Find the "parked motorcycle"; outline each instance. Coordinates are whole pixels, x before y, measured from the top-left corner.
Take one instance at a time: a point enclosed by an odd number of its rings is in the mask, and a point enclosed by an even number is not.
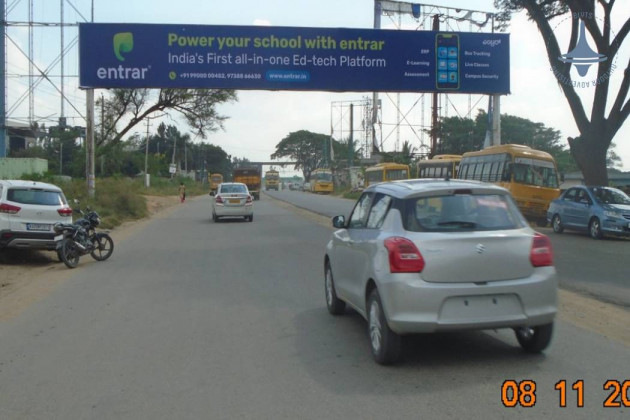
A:
[[[57,223],[52,227],[57,234],[55,237],[56,247],[59,258],[68,268],[75,268],[78,264],[80,256],[90,254],[96,261],[103,261],[109,258],[113,252],[114,246],[113,240],[107,233],[101,232],[96,232],[96,228],[101,222],[100,218],[97,212],[87,207],[85,212],[78,208],[72,210],[83,216],[71,224],[61,223]]]

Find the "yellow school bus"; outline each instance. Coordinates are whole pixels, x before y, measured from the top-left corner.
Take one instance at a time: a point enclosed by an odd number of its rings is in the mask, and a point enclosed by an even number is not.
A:
[[[332,193],[334,189],[333,178],[331,169],[323,168],[318,168],[312,172],[310,179],[310,191],[314,193]]]
[[[404,179],[409,179],[409,165],[395,163],[389,162],[391,163],[382,163],[366,168],[364,180],[365,180],[365,187],[376,183]]]
[[[265,172],[265,186],[266,190],[273,190],[278,191],[279,189],[280,178],[279,177],[279,172],[276,170],[271,169]]]
[[[457,178],[457,173],[462,156],[461,155],[445,154],[437,155],[430,159],[417,161],[417,178]]]
[[[209,180],[210,190],[215,193],[219,184],[223,183],[223,175],[219,173],[213,173],[208,176]]]
[[[526,218],[537,221],[543,227],[546,223],[546,212],[551,201],[559,196],[560,192],[557,167],[554,159],[550,154],[524,145],[509,144],[488,147],[480,151],[464,153],[459,166],[458,178],[475,180],[497,184],[509,190],[521,211]]]

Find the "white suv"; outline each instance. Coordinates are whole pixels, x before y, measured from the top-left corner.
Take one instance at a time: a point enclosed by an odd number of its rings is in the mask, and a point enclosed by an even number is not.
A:
[[[61,189],[55,185],[39,182],[15,180],[0,180],[0,248],[29,248],[55,250],[53,225],[58,222],[67,223],[72,221],[72,211]]]

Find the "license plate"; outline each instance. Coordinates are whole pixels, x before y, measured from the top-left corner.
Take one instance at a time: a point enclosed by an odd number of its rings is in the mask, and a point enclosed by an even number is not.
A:
[[[63,238],[63,233],[62,235],[58,235],[54,237],[54,241],[61,241]]]
[[[229,199],[229,203],[232,204],[240,204],[240,199]]]
[[[30,223],[26,225],[27,230],[34,231],[49,231],[51,225],[47,224],[34,224]]]

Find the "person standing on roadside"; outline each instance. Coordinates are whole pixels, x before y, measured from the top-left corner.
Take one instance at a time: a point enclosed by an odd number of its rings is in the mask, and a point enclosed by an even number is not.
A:
[[[185,202],[186,195],[185,186],[183,182],[181,182],[179,187],[178,189],[180,198],[180,202]]]

